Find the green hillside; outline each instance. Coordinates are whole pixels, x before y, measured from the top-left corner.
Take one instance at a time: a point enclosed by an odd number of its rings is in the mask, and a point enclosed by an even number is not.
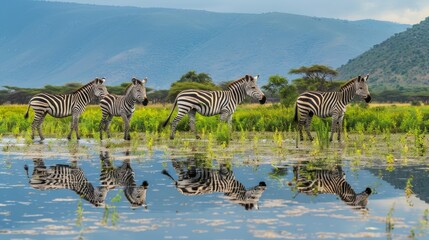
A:
[[[371,88],[376,91],[394,94],[400,92],[405,95],[417,95],[415,96],[429,95],[428,89],[429,77],[429,17],[422,22],[411,27],[404,32],[398,33],[367,51],[339,68],[339,79],[347,79],[355,75],[370,73]]]
[[[289,69],[316,64],[321,64],[336,68],[348,60],[355,57],[394,34],[407,29],[408,25],[369,20],[361,21],[350,21],[302,16],[283,13],[241,14],[171,9],[104,6],[43,1],[17,0],[0,0],[0,79],[1,85],[24,87],[41,87],[48,84],[59,85],[69,82],[85,83],[97,76],[106,77],[108,85],[116,85],[130,80],[132,76],[149,77],[148,86],[157,89],[166,89],[183,74],[191,70],[208,73],[216,83],[236,79],[246,74],[261,74],[261,84],[267,81],[270,75],[279,74],[286,75]]]

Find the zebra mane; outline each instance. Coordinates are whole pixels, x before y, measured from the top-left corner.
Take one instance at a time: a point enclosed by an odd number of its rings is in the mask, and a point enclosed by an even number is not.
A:
[[[356,77],[352,79],[347,82],[340,87],[340,91],[341,91],[348,88],[353,84],[355,83],[355,81],[359,78],[357,77]]]
[[[91,85],[95,83],[97,80],[98,79],[94,79],[94,80],[86,84],[73,92],[73,94],[81,91],[85,88],[86,88]]]
[[[126,95],[131,91],[133,84],[131,84],[133,83],[129,84],[125,90],[125,95]]]
[[[248,75],[245,76],[233,82],[231,82],[228,86],[230,87],[238,85],[242,83],[243,82],[247,81],[249,79]]]

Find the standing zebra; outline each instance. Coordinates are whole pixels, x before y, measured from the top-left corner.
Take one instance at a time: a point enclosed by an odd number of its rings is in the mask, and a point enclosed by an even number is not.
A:
[[[310,127],[313,114],[323,118],[332,116],[332,118],[330,141],[332,141],[334,132],[338,132],[338,142],[341,138],[342,121],[343,123],[344,114],[346,110],[346,105],[357,95],[364,99],[367,103],[371,101],[371,97],[368,88],[367,82],[369,75],[365,77],[359,76],[350,80],[342,86],[338,92],[327,92],[311,91],[300,94],[296,102],[294,120],[298,122],[298,128],[301,141],[303,140],[302,126],[305,125],[305,129],[309,139],[314,140],[310,133]]]
[[[259,75],[255,77],[247,75],[242,78],[233,82],[228,86],[228,90],[222,91],[191,90],[185,90],[179,93],[176,98],[172,110],[162,126],[165,127],[170,119],[175,108],[178,104],[178,113],[171,123],[171,130],[170,139],[174,139],[177,124],[187,113],[189,116],[189,123],[191,131],[193,131],[197,139],[200,138],[196,131],[195,124],[196,112],[197,112],[205,116],[211,116],[220,114],[220,119],[231,124],[232,116],[235,111],[238,104],[239,104],[248,96],[258,100],[262,104],[266,102],[266,97],[256,84]]]
[[[75,162],[71,165],[59,164],[46,168],[43,159],[39,158],[33,158],[34,168],[31,179],[28,174],[28,165],[23,166],[29,179],[30,186],[37,190],[60,189],[69,189],[75,192],[81,197],[97,207],[101,207],[105,205],[105,200],[108,190],[106,187],[94,187],[87,179],[82,169],[76,166],[78,162]]]
[[[102,119],[99,126],[100,135],[100,139],[102,139],[102,132],[103,130],[107,132],[108,138],[110,138],[110,132],[109,127],[113,116],[121,116],[125,125],[124,130],[125,131],[124,136],[124,140],[130,140],[130,136],[129,132],[130,122],[132,116],[135,110],[135,106],[134,106],[136,102],[142,102],[145,107],[149,103],[146,95],[146,91],[145,84],[147,81],[147,77],[142,81],[136,78],[132,78],[132,84],[130,84],[126,90],[125,95],[120,95],[108,94],[100,101],[100,105],[102,112]]]
[[[30,106],[32,107],[35,113],[34,119],[32,125],[32,129],[31,138],[34,139],[34,134],[35,128],[37,128],[41,141],[45,139],[41,130],[41,126],[47,113],[56,118],[66,117],[72,115],[71,129],[67,137],[70,141],[73,130],[76,132],[77,139],[80,139],[78,128],[79,117],[84,112],[85,108],[93,99],[102,97],[107,94],[107,90],[104,84],[105,80],[104,78],[95,78],[95,79],[77,90],[71,94],[58,94],[40,93],[34,96],[30,99],[27,111],[24,117],[28,119]]]
[[[294,174],[294,178],[296,182],[296,187],[298,192],[304,193],[309,195],[322,194],[333,194],[337,195],[340,199],[348,205],[357,207],[361,208],[365,208],[367,204],[369,195],[373,192],[368,186],[363,192],[356,194],[350,185],[346,180],[346,177],[340,166],[338,166],[333,170],[320,169],[314,170],[309,170],[305,168],[302,169],[298,166],[294,166],[293,170]]]
[[[204,194],[210,194],[216,192],[222,192],[227,199],[242,206],[247,210],[259,209],[258,202],[266,188],[265,182],[261,182],[256,186],[249,189],[246,189],[244,185],[235,179],[234,173],[227,168],[223,163],[219,169],[212,169],[199,167],[195,166],[195,159],[189,159],[182,168],[180,163],[173,160],[173,165],[178,175],[178,180],[176,180],[164,169],[162,173],[172,179],[178,191],[183,195],[192,196]],[[188,166],[189,163],[192,166]]]
[[[109,190],[113,189],[119,186],[124,186],[124,194],[134,209],[135,208],[143,205],[147,209],[146,199],[146,195],[148,187],[148,182],[144,180],[140,186],[137,185],[134,179],[134,172],[131,167],[129,159],[124,160],[122,165],[118,167],[113,166],[107,150],[105,153],[101,152],[100,157],[102,165],[102,168],[100,176],[101,186],[105,187]]]

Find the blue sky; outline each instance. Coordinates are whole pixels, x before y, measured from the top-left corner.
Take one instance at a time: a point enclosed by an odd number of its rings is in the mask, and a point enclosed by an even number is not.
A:
[[[220,12],[252,13],[279,12],[290,13],[311,16],[352,20],[371,19],[390,21],[399,23],[414,24],[418,23],[429,16],[429,0],[49,0],[52,1],[71,2],[92,4],[124,6],[151,7],[157,7],[187,9],[205,10],[209,11]]]

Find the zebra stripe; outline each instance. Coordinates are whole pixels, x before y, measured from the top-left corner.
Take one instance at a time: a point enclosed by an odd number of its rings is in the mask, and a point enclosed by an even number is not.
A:
[[[76,166],[65,165],[59,164],[46,168],[43,159],[37,158],[33,158],[34,167],[32,176],[29,180],[30,186],[37,190],[60,189],[70,189],[79,195],[79,196],[97,207],[103,207],[108,190],[106,187],[94,187],[87,179],[82,169]],[[28,178],[28,167],[25,167]]]
[[[297,188],[298,192],[304,193],[309,195],[320,194],[334,194],[338,196],[344,202],[348,205],[363,208],[365,208],[367,204],[369,195],[373,192],[370,188],[366,188],[363,192],[356,194],[349,183],[346,180],[345,174],[339,165],[335,170],[313,170],[301,169],[295,165],[293,170]]]
[[[266,188],[265,182],[261,182],[256,186],[246,190],[245,186],[242,183],[236,180],[233,172],[228,169],[225,165],[221,165],[219,169],[200,168],[195,166],[187,167],[189,166],[181,167],[179,163],[173,160],[173,165],[178,175],[178,179],[177,181],[169,174],[167,170],[163,170],[162,173],[172,179],[175,184],[176,189],[183,195],[192,196],[219,192],[224,193],[224,196],[232,202],[236,203],[242,206],[247,210],[258,209],[258,202]]]
[[[30,99],[27,111],[24,117],[28,119],[29,113],[29,108],[32,107],[35,113],[34,119],[32,125],[32,129],[31,138],[34,139],[34,132],[37,127],[41,142],[44,138],[41,130],[41,126],[47,113],[56,118],[60,118],[70,116],[72,116],[71,128],[67,138],[71,139],[72,132],[75,131],[77,139],[80,139],[78,128],[78,123],[80,115],[81,115],[90,101],[96,98],[101,98],[108,93],[104,84],[105,78],[96,78],[96,79],[85,85],[71,94],[55,94],[41,93],[37,94]]]
[[[170,139],[174,139],[177,124],[187,113],[189,117],[189,123],[191,131],[195,133],[196,139],[200,138],[196,131],[195,124],[195,116],[197,112],[204,116],[211,116],[219,114],[222,121],[225,121],[231,124],[232,116],[236,109],[237,105],[241,103],[247,96],[258,99],[261,104],[264,104],[266,100],[265,96],[259,88],[256,83],[258,76],[255,77],[247,75],[242,78],[231,83],[226,91],[216,91],[196,90],[192,89],[183,91],[178,94],[175,100],[174,105],[168,117],[162,126],[165,127],[170,119],[177,104],[178,107],[178,113],[171,123],[171,130]]]
[[[133,78],[131,83],[126,90],[125,95],[120,95],[108,94],[100,101],[100,105],[102,112],[102,119],[99,125],[100,139],[102,139],[102,134],[103,130],[106,131],[108,138],[110,138],[110,131],[109,127],[113,116],[121,116],[123,120],[124,124],[124,140],[130,140],[130,136],[129,132],[130,122],[132,116],[135,110],[135,102],[142,102],[145,107],[149,103],[146,95],[146,91],[145,84],[147,81],[147,77],[143,81],[136,78]]]
[[[100,178],[101,186],[105,187],[109,190],[114,189],[120,186],[124,187],[124,194],[130,203],[133,208],[144,206],[144,208],[147,208],[146,199],[146,195],[148,187],[148,182],[144,180],[140,186],[137,185],[134,179],[134,172],[131,167],[129,159],[123,161],[122,165],[118,167],[113,166],[109,156],[109,152],[100,152],[100,157],[102,164],[102,169],[100,174]]]
[[[330,141],[332,141],[334,132],[338,132],[338,141],[341,141],[341,132],[343,119],[347,104],[357,95],[369,102],[371,101],[371,97],[368,88],[367,82],[369,75],[363,77],[359,76],[356,78],[350,80],[340,88],[340,91],[336,92],[327,92],[311,91],[300,94],[296,101],[295,110],[295,115],[294,119],[298,122],[298,128],[300,135],[300,139],[303,140],[302,126],[304,126],[309,139],[314,140],[310,133],[310,126],[313,115],[316,115],[322,118],[332,117]]]

